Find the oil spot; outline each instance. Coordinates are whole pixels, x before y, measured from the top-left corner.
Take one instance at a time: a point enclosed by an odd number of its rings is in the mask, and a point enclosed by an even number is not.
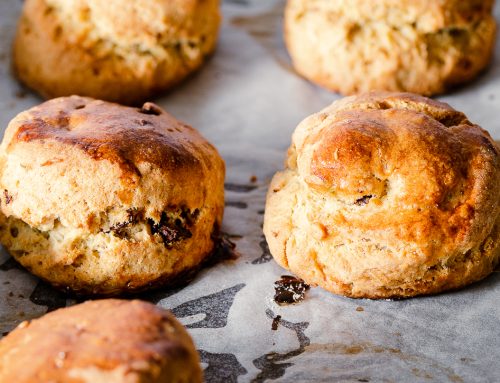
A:
[[[430,380],[434,379],[432,378],[434,377],[430,374],[417,368],[412,368],[412,373],[417,377],[424,378]]]
[[[375,365],[385,365],[388,363],[403,363],[409,367],[409,371],[413,376],[427,380],[440,381],[444,381],[448,380],[454,383],[463,383],[463,379],[459,376],[450,368],[424,355],[418,355],[403,353],[399,348],[376,345],[367,342],[351,344],[335,343],[322,344],[314,343],[307,346],[302,356],[306,360],[314,359],[319,361],[322,360],[332,363],[336,357],[349,357],[353,365],[357,363],[361,364],[368,363]],[[359,372],[352,371],[352,376],[347,375],[349,379],[360,381],[360,379],[367,379],[367,377],[357,375]],[[334,372],[342,375],[344,380],[347,372],[340,369]],[[331,381],[336,381],[333,376]]]

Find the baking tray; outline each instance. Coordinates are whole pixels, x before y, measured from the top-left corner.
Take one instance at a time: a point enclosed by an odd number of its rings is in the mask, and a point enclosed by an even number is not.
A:
[[[500,273],[494,273],[483,281],[459,291],[434,296],[396,301],[355,300],[332,295],[319,288],[311,288],[304,301],[297,305],[281,307],[273,302],[274,282],[285,272],[271,260],[261,229],[267,185],[274,172],[281,168],[292,131],[300,120],[330,103],[339,97],[304,81],[291,70],[281,37],[283,0],[233,1],[223,2],[224,21],[217,53],[201,71],[166,96],[155,101],[178,118],[196,127],[218,147],[227,164],[226,209],[223,229],[234,241],[241,256],[205,269],[186,287],[150,293],[142,297],[171,310],[187,326],[197,345],[208,382],[454,382],[500,382]],[[49,287],[23,270],[2,250],[0,254],[0,333],[6,333],[23,320],[38,317],[46,312],[76,302]],[[497,56],[489,71],[475,82],[439,99],[465,112],[472,120],[490,131],[495,138],[500,139],[500,45],[497,43]],[[4,130],[10,118],[41,101],[19,86],[12,78],[10,71],[10,45],[22,2],[18,0],[0,0],[0,127]],[[496,17],[500,20],[500,6],[496,5]]]

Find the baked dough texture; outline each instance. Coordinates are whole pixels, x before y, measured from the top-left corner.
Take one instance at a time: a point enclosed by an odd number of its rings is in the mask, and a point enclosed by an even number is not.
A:
[[[494,50],[496,30],[496,24],[492,12],[494,0],[311,0],[288,0],[285,15],[285,40],[295,68],[304,77],[326,88],[348,95],[375,90],[412,92],[427,95],[443,93],[452,87],[472,80],[489,64]]]
[[[147,103],[141,108],[133,108],[77,96],[51,100],[20,114],[10,122],[0,148],[0,241],[17,261],[33,273],[60,288],[84,294],[114,294],[145,289],[170,283],[198,265],[213,251],[222,219],[224,204],[224,163],[216,149],[194,129],[178,121],[154,104]]]
[[[0,381],[22,383],[172,383],[202,383],[202,374],[197,353],[189,335],[180,323],[169,313],[149,303],[137,301],[110,300],[91,301],[68,308],[61,309],[29,322],[23,322],[12,332],[0,341]]]
[[[215,48],[220,21],[219,0],[25,0],[14,44],[13,59],[15,71],[22,82],[47,98],[77,94],[127,104],[140,104],[156,94],[174,86],[200,67]]]
[[[486,131],[468,121],[467,117],[446,104],[415,95],[402,93],[369,93],[342,99],[301,122],[294,133],[284,170],[274,176],[268,192],[264,225],[264,231],[271,252],[277,262],[311,284],[320,286],[334,293],[357,298],[402,298],[459,288],[486,277],[500,262],[500,166],[499,149]]]

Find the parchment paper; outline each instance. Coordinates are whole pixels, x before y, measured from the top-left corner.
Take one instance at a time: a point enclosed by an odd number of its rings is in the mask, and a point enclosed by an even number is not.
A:
[[[485,280],[460,291],[435,296],[397,301],[354,300],[332,295],[319,288],[312,288],[303,302],[295,306],[279,307],[273,301],[273,282],[286,272],[271,260],[261,230],[266,188],[274,172],[281,168],[292,131],[301,119],[325,106],[338,97],[304,81],[291,71],[281,36],[283,0],[233,0],[223,2],[224,20],[218,51],[205,68],[184,84],[156,102],[180,119],[197,128],[218,147],[227,164],[226,208],[224,230],[231,235],[242,257],[235,261],[227,261],[204,270],[186,288],[149,293],[143,297],[173,311],[188,328],[199,349],[207,382],[322,382],[500,382],[500,273],[495,273]],[[20,322],[74,302],[42,283],[22,269],[2,249],[0,256],[0,332],[7,333]],[[497,140],[500,135],[500,44],[497,44],[497,57],[489,72],[470,85],[440,99],[465,112],[472,120],[490,131]],[[22,1],[17,0],[0,0],[0,126],[3,130],[11,118],[21,111],[41,101],[24,90],[12,79],[9,68],[10,45]],[[282,316],[276,331],[271,329],[272,318]],[[496,5],[496,16],[500,20],[500,6]],[[254,174],[258,182],[249,181]]]

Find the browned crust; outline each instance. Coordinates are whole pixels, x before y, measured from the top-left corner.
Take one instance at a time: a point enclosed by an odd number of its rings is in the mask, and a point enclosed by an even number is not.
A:
[[[9,252],[27,269],[61,289],[83,294],[115,295],[121,292],[139,291],[167,284],[194,268],[208,256],[215,246],[211,233],[221,224],[224,204],[224,163],[217,150],[194,129],[178,121],[154,104],[146,103],[139,109],[77,96],[51,100],[20,114],[8,125],[0,151],[2,169],[0,190],[6,190],[10,198],[0,198],[0,239]]]
[[[319,285],[332,292],[353,297],[378,298],[397,298],[436,293],[461,287],[486,277],[498,264],[500,256],[500,150],[486,131],[468,121],[465,115],[444,104],[415,95],[375,92],[337,101],[329,107],[303,121],[295,131],[287,162],[287,169],[274,177],[267,198],[264,231],[272,254],[278,262],[311,284]]]
[[[471,81],[487,70],[494,54],[496,38],[496,23],[492,13],[494,0],[482,1],[478,0],[470,1],[451,0],[442,2],[406,1],[395,1],[385,0],[376,6],[388,13],[393,9],[412,8],[417,18],[410,23],[400,22],[408,28],[415,29],[421,36],[422,42],[413,48],[412,54],[417,55],[425,65],[415,63],[414,57],[407,56],[407,52],[394,45],[388,54],[393,60],[380,61],[382,53],[374,50],[369,58],[363,57],[365,49],[364,45],[370,45],[374,42],[367,41],[357,46],[352,43],[346,51],[337,52],[331,57],[314,53],[320,51],[318,44],[322,44],[321,37],[310,43],[299,42],[296,35],[305,35],[304,31],[294,32],[300,28],[295,18],[303,18],[306,13],[328,14],[327,9],[323,10],[311,0],[288,0],[285,13],[284,39],[294,67],[298,75],[327,89],[347,96],[372,91],[412,92],[428,96],[443,94]],[[365,23],[378,22],[387,17],[386,23],[399,33],[399,25],[392,26],[394,18],[381,16],[376,13],[370,15],[374,2],[360,0],[348,5],[352,8],[357,8],[364,19],[360,19],[357,26],[362,29]],[[441,44],[439,40],[450,31],[456,31],[467,35],[468,40],[476,34],[481,35],[482,42],[474,46],[470,45],[461,46],[460,42],[463,37],[452,38],[452,43]],[[342,55],[355,57],[358,52],[360,56],[351,66],[350,72],[345,74],[351,81],[342,81],[342,77],[331,78],[332,71],[340,71],[334,61],[344,62]],[[433,51],[443,55],[453,45],[455,55],[457,51],[461,54],[455,58],[447,57],[431,60]],[[381,75],[378,71],[383,66],[395,67],[390,73]],[[432,28],[419,30],[419,23],[426,24],[431,20]],[[328,18],[329,23],[338,18],[336,14]],[[427,56],[418,53],[424,45]],[[332,64],[322,68],[320,62],[324,61]],[[309,56],[316,57],[312,62],[303,58]],[[484,23],[481,30],[476,30],[480,22]],[[416,78],[420,81],[407,80]],[[311,7],[306,6],[310,1]],[[378,69],[371,68],[379,65]],[[328,25],[322,28],[328,29]]]
[[[469,251],[456,259],[451,265],[444,266],[439,262],[436,264],[428,267],[427,271],[419,280],[403,282],[403,277],[400,286],[383,288],[366,293],[353,292],[352,287],[347,284],[342,286],[340,290],[336,289],[341,286],[337,286],[329,290],[335,293],[359,299],[402,299],[425,295],[436,295],[445,292],[455,291],[471,284],[479,282],[490,275],[500,264],[500,219],[492,231],[491,235],[475,248]]]
[[[192,341],[186,331],[171,314],[151,304],[142,301],[102,300],[88,302],[68,308],[58,310],[33,321],[24,323],[0,341],[0,381],[7,382],[31,383],[52,381],[57,382],[80,383],[85,380],[78,374],[89,369],[98,369],[102,372],[115,373],[113,382],[125,382],[134,377],[141,382],[176,382],[185,381],[202,382],[202,375],[198,357]]]
[[[403,240],[419,238],[412,232],[418,232],[425,237],[442,233],[438,243],[446,244],[449,240],[462,242],[474,237],[483,230],[484,223],[493,221],[487,218],[492,204],[498,201],[498,192],[491,183],[499,173],[500,153],[489,134],[478,126],[471,124],[463,113],[455,111],[445,104],[414,95],[402,94],[392,95],[372,93],[365,99],[359,97],[353,108],[339,108],[330,124],[316,136],[309,137],[307,143],[314,145],[307,181],[310,186],[326,193],[330,192],[356,201],[368,195],[382,201],[386,195],[389,179],[396,174],[408,182],[404,195],[396,200],[401,207],[420,206],[419,218],[408,232],[399,232]],[[393,224],[385,211],[368,219],[362,215],[357,219],[352,217],[349,224],[363,230],[374,230],[388,224]]]
[[[206,142],[195,129],[178,121],[158,106],[150,102],[146,103],[140,108],[125,107],[120,105],[82,97],[73,96],[49,101],[29,110],[16,124],[16,130],[12,133],[12,138],[8,144],[7,149],[21,142],[28,142],[54,140],[70,146],[76,146],[94,160],[106,160],[118,164],[126,172],[140,176],[136,164],[147,162],[166,171],[189,169],[193,172],[200,168],[200,159],[193,154],[193,146],[199,145],[197,151],[214,150],[213,146]]]
[[[139,105],[145,101],[175,86],[201,67],[215,49],[220,15],[213,14],[214,36],[207,36],[206,41],[208,45],[200,48],[205,53],[193,61],[185,61],[179,53],[172,52],[175,57],[158,61],[148,70],[138,74],[122,55],[111,52],[103,57],[96,54],[93,49],[73,42],[67,37],[73,32],[64,30],[61,23],[54,11],[44,0],[27,0],[24,5],[13,47],[13,71],[21,82],[47,99],[76,94],[129,105]],[[178,40],[182,40],[181,31]]]

